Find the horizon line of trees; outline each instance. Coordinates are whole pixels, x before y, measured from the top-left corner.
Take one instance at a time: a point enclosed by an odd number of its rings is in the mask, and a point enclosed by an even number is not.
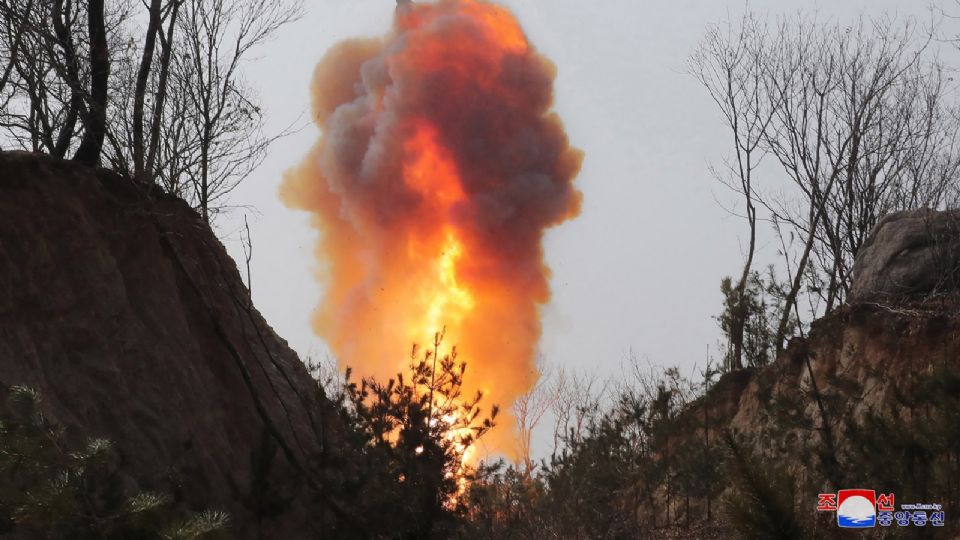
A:
[[[73,160],[88,166],[102,166],[142,183],[153,183],[191,203],[207,222],[224,205],[226,196],[264,160],[269,143],[285,133],[269,136],[264,133],[265,118],[254,88],[244,79],[242,69],[252,50],[274,37],[280,28],[302,16],[302,0],[0,0],[0,148],[16,148]]]

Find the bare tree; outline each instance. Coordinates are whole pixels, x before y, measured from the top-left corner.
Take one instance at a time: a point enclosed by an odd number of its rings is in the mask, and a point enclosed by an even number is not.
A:
[[[0,96],[9,96],[4,91],[7,87],[19,56],[20,48],[24,40],[27,26],[18,23],[16,16],[12,13],[8,4],[4,1],[0,6],[0,15],[3,15],[4,28],[1,36],[7,39],[0,43],[1,57],[4,58],[3,70],[0,74]],[[33,12],[35,0],[28,0],[22,12],[28,19]],[[3,108],[6,108],[7,102],[3,101]]]
[[[538,376],[536,382],[527,392],[516,399],[512,407],[512,411],[516,421],[519,467],[523,475],[529,476],[536,469],[532,454],[532,437],[534,432],[540,424],[544,416],[554,405],[558,398],[559,388],[555,385],[554,376],[555,371],[552,365],[547,363],[541,354],[538,358],[536,369]]]
[[[83,136],[74,158],[78,162],[92,166],[99,164],[107,128],[106,124],[110,67],[104,8],[104,0],[87,0],[87,21],[89,45],[90,89],[83,116],[84,124]]]
[[[243,80],[242,65],[256,47],[266,42],[284,25],[300,17],[302,0],[141,0],[0,0],[0,127],[5,135],[2,145],[46,152],[94,166],[104,160],[113,170],[143,182],[156,182],[168,191],[188,199],[208,221],[210,213],[222,207],[226,196],[263,161],[268,144],[286,132],[271,136],[263,135],[264,115],[253,90]],[[137,9],[145,8],[146,29],[140,29]]]
[[[889,211],[949,205],[950,186],[955,185],[960,161],[956,138],[958,125],[944,67],[937,61],[931,46],[934,28],[921,28],[914,20],[862,19],[849,26],[820,22],[814,17],[782,18],[771,33],[749,13],[740,23],[710,30],[691,63],[720,109],[733,135],[738,158],[745,160],[746,149],[773,157],[779,167],[759,190],[749,168],[734,168],[735,182],[726,182],[740,193],[748,205],[747,218],[754,238],[757,218],[754,203],[764,209],[781,241],[788,280],[774,340],[779,352],[796,322],[802,320],[801,301],[807,314],[816,315],[831,311],[843,303],[849,292],[853,260],[879,218]],[[754,141],[743,133],[760,137],[754,147],[737,141]],[[742,105],[728,96],[746,96]]]
[[[241,242],[243,249],[246,268],[247,286],[247,290],[248,296],[252,297],[252,284],[251,263],[253,255],[253,247],[252,238],[247,217],[248,216],[244,215],[244,231],[241,231]]]
[[[153,173],[153,164],[155,157],[155,150],[151,151],[156,145],[155,138],[159,136],[159,126],[163,121],[162,114],[167,88],[172,49],[172,39],[180,8],[185,0],[150,0],[149,9],[149,20],[140,61],[137,72],[132,109],[132,134],[133,174],[135,178],[142,180],[147,173]],[[153,94],[157,106],[153,112],[153,124],[149,128],[144,125],[147,93],[152,74],[156,79]],[[157,74],[153,74],[155,60],[159,63]],[[156,51],[158,38],[161,45],[158,59]]]
[[[184,0],[151,0],[142,4],[147,8],[148,22],[142,42],[135,33],[142,31],[128,22],[129,14],[118,16],[110,31],[111,73],[111,100],[108,110],[109,129],[107,135],[108,146],[106,158],[112,169],[140,182],[155,181],[162,185],[155,165],[156,153],[151,151],[152,145],[157,144],[166,124],[176,121],[165,110],[165,101],[170,83],[170,66],[173,55],[173,46],[169,37],[174,36],[179,12]]]
[[[83,68],[86,64],[78,60],[85,40],[81,31],[86,14],[70,2],[37,0],[25,2],[10,0],[0,0],[0,13],[4,22],[0,29],[0,64],[4,65],[3,107],[0,111],[0,125],[7,134],[7,144],[34,151],[45,151],[62,158],[70,149],[82,103],[83,89],[81,83],[85,76]]]
[[[713,25],[708,28],[706,36],[689,60],[689,70],[706,89],[713,101],[720,110],[731,134],[735,159],[727,164],[724,171],[713,169],[714,175],[720,182],[742,195],[748,231],[748,240],[743,268],[738,280],[732,289],[729,336],[728,369],[739,369],[743,367],[744,330],[750,315],[746,290],[756,252],[757,232],[757,214],[753,176],[766,152],[762,143],[776,106],[765,95],[763,82],[766,58],[763,44],[767,39],[767,27],[748,12],[737,27]]]
[[[50,57],[50,65],[56,67],[56,71],[65,84],[65,88],[69,93],[69,102],[65,103],[67,108],[64,116],[63,125],[59,132],[56,142],[52,150],[55,155],[63,157],[68,151],[83,104],[83,97],[84,91],[80,68],[81,64],[77,47],[77,41],[74,34],[80,14],[73,3],[66,3],[62,0],[54,0],[52,7],[52,21],[55,39],[60,48],[62,56],[62,63],[58,63],[55,54],[48,53]],[[39,54],[34,60],[39,64]]]
[[[185,52],[177,56],[175,69],[192,112],[186,125],[190,140],[195,144],[196,166],[185,170],[192,185],[194,202],[207,222],[210,211],[263,161],[267,147],[274,138],[264,136],[262,110],[252,97],[239,72],[241,62],[252,49],[267,40],[280,28],[300,16],[300,4],[255,0],[240,2],[233,0],[186,0],[182,32],[182,48]]]
[[[571,441],[581,441],[585,435],[591,420],[599,414],[607,396],[610,381],[598,377],[594,374],[583,374],[560,368],[553,378],[553,398],[552,408],[554,422],[553,433],[553,452],[556,453],[564,444],[569,445]]]

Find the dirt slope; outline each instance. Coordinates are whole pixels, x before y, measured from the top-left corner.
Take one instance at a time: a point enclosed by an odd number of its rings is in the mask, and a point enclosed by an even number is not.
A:
[[[250,304],[235,265],[210,230],[183,201],[134,186],[110,173],[82,168],[68,162],[26,153],[0,153],[0,385],[27,384],[41,391],[51,412],[76,437],[105,437],[113,440],[124,458],[124,470],[140,489],[172,489],[186,508],[223,508],[231,513],[236,537],[307,538],[319,515],[299,501],[322,499],[322,489],[305,479],[332,431],[325,418],[325,402],[295,354]],[[285,502],[270,513],[263,512],[265,492]],[[253,462],[260,462],[259,473],[253,474]]]

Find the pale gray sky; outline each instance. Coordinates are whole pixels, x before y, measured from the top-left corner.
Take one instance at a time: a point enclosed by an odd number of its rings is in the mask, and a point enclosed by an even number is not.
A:
[[[678,365],[685,371],[705,360],[708,345],[715,354],[720,333],[712,317],[720,310],[720,277],[738,271],[743,224],[726,214],[715,199],[733,200],[710,176],[708,164],[719,164],[728,152],[728,138],[717,112],[698,83],[684,72],[686,59],[710,22],[744,11],[741,0],[609,0],[601,2],[566,0],[508,0],[534,45],[558,65],[557,106],[574,144],[587,152],[578,185],[585,195],[582,216],[549,232],[545,251],[553,274],[554,300],[544,308],[542,350],[551,362],[607,374],[615,373],[629,350],[659,365]],[[287,209],[278,201],[277,190],[284,170],[298,162],[318,136],[313,124],[274,145],[264,165],[236,191],[231,204],[251,206],[259,213],[250,216],[253,233],[253,295],[257,306],[282,337],[302,354],[326,350],[310,329],[308,318],[319,298],[322,287],[312,278],[314,234],[306,214]],[[347,37],[381,35],[389,29],[394,0],[308,1],[306,16],[256,53],[260,59],[246,67],[249,78],[259,90],[274,132],[309,110],[308,86],[314,65],[330,45]],[[852,19],[862,14],[925,15],[926,0],[836,0],[818,3],[799,0],[753,1],[753,9],[774,14],[817,9],[824,18]],[[243,260],[237,233],[244,219],[240,209],[218,223],[234,258]],[[771,258],[776,248],[764,244],[763,253]]]

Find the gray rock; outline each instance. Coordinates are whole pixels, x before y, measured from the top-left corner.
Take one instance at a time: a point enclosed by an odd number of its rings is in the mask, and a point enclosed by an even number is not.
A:
[[[936,294],[960,291],[960,211],[939,211],[927,209],[920,209],[890,214],[881,219],[856,257],[853,272],[850,300],[855,302],[902,297],[920,297]]]

